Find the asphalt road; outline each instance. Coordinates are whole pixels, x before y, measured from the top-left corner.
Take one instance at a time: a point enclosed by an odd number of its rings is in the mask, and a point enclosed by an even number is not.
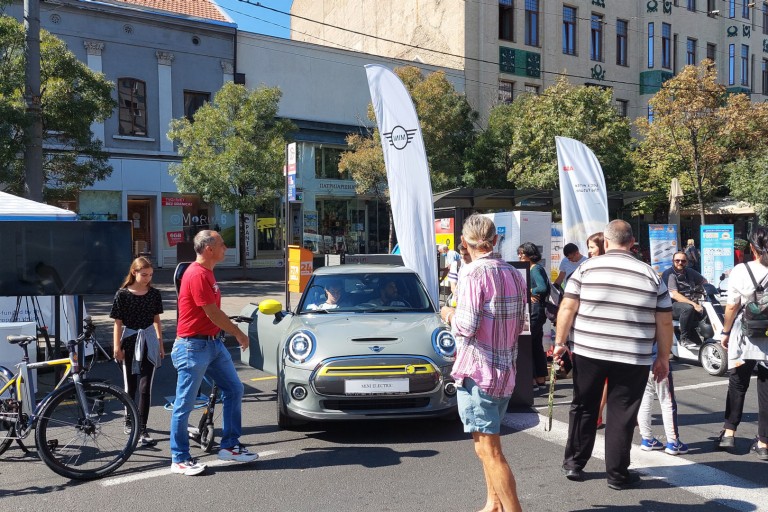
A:
[[[390,511],[424,510],[479,511],[485,500],[485,483],[470,440],[457,422],[421,420],[307,425],[296,431],[280,431],[275,424],[275,379],[254,369],[237,365],[246,389],[243,411],[244,432],[242,441],[262,457],[252,464],[219,463],[214,456],[197,453],[209,466],[207,473],[193,478],[170,474],[168,431],[170,413],[164,409],[165,397],[173,395],[176,375],[168,359],[156,376],[149,425],[159,442],[156,448],[139,448],[124,466],[105,480],[83,483],[71,482],[53,473],[33,453],[26,455],[14,444],[0,460],[0,510],[96,511],[150,509],[164,512],[198,510],[259,511],[373,510]],[[691,449],[687,455],[675,457],[659,452],[632,451],[632,466],[643,476],[643,485],[635,490],[613,491],[606,486],[600,432],[594,457],[586,469],[586,482],[568,482],[560,473],[571,388],[570,379],[558,381],[553,429],[545,433],[541,414],[546,414],[546,394],[537,394],[533,409],[509,411],[502,434],[503,446],[516,478],[524,511],[626,510],[637,511],[768,510],[768,466],[749,452],[757,421],[755,383],[750,388],[734,454],[715,451],[712,442],[721,425],[727,379],[708,376],[700,367],[674,363],[681,438]],[[269,297],[284,300],[280,281],[221,280],[224,310],[236,314],[246,303]],[[100,328],[100,340],[111,343],[108,313],[111,297],[101,297],[85,302]],[[174,317],[172,286],[156,278],[165,300],[164,330],[166,339],[172,341]],[[121,382],[118,366],[104,362],[93,369],[93,374]],[[653,418],[657,436],[663,433],[658,405]]]

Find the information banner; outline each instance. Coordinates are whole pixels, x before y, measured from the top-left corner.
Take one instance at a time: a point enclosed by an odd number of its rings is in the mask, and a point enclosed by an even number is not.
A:
[[[659,275],[672,266],[672,258],[675,252],[679,250],[676,224],[649,224],[649,235],[651,266]]]
[[[313,255],[311,251],[297,246],[290,245],[288,259],[289,263],[288,282],[289,291],[299,293],[303,292],[313,271]]]
[[[559,268],[563,255],[563,232],[562,223],[551,223],[551,236],[550,259],[551,263],[550,272],[550,278],[551,282],[554,282],[559,274]]]
[[[734,225],[706,225],[700,226],[700,237],[701,245],[700,249],[701,257],[701,273],[706,280],[716,286],[720,279],[720,275],[732,269],[734,265]]]

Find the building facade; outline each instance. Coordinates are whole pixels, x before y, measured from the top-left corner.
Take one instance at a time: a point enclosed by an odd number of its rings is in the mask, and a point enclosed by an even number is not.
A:
[[[294,0],[291,9],[291,38],[381,55],[464,69],[466,74],[466,94],[471,105],[486,119],[491,108],[498,103],[509,102],[522,92],[538,93],[564,75],[572,84],[586,84],[612,88],[618,111],[632,118],[653,115],[648,110],[648,101],[665,80],[673,76],[685,66],[709,58],[715,62],[720,80],[730,91],[750,93],[754,102],[768,99],[768,3],[731,0],[499,0],[495,2],[448,2],[437,0],[415,0],[411,2],[379,2],[375,0]]]

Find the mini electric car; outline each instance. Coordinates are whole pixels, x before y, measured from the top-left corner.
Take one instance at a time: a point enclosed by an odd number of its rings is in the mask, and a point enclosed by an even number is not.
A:
[[[242,360],[254,367],[277,376],[277,423],[283,429],[308,421],[430,417],[440,416],[453,417],[456,413],[456,387],[450,374],[456,351],[455,341],[417,274],[408,268],[390,265],[341,265],[320,268],[312,275],[294,311],[286,311],[278,301],[267,300],[247,306],[241,313],[256,319],[249,325],[243,324],[240,328],[249,334],[250,348],[242,353]]]

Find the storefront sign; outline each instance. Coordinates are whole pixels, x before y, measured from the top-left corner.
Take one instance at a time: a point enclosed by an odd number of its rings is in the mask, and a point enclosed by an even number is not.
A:
[[[171,247],[173,247],[180,243],[184,241],[184,235],[183,231],[166,231],[168,244]]]
[[[679,250],[676,224],[651,224],[649,227],[649,239],[651,258],[651,265],[659,275],[672,266],[672,260],[674,253]]]
[[[711,283],[718,283],[720,280],[720,275],[732,269],[734,265],[734,225],[702,225],[700,228],[701,275]]]
[[[245,217],[244,235],[245,241],[245,256],[246,260],[250,260],[255,258],[254,232],[253,225],[253,214],[247,214],[243,217]]]
[[[319,193],[336,196],[349,196],[351,197],[356,196],[356,186],[354,181],[330,180],[318,180],[318,185]]]
[[[184,197],[171,197],[164,196],[162,199],[162,206],[192,206],[193,204],[192,200]]]

